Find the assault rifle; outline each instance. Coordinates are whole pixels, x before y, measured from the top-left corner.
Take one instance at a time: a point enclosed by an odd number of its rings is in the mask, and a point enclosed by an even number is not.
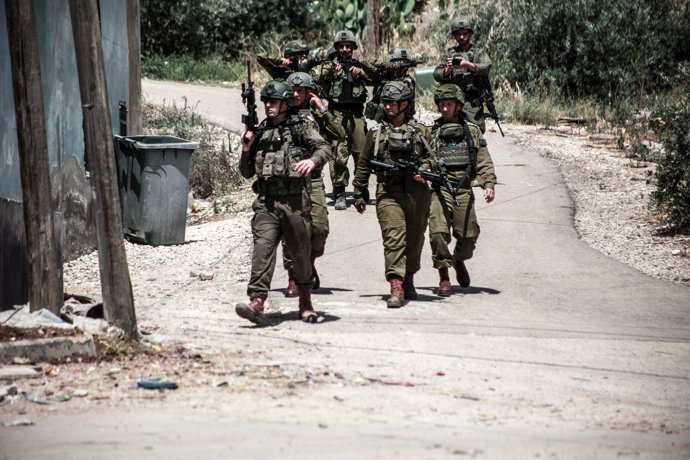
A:
[[[247,114],[243,114],[241,118],[242,123],[243,123],[248,131],[254,132],[258,123],[257,109],[255,97],[255,91],[253,85],[254,84],[251,78],[251,68],[250,61],[247,59],[247,83],[242,83],[241,88],[242,90],[241,95],[243,103],[247,109]]]
[[[353,77],[351,73],[352,68],[355,67],[361,68],[363,66],[359,60],[350,58],[351,59],[338,59],[338,64],[340,64],[342,68],[347,74],[347,79],[349,83],[354,83]]]
[[[448,174],[444,164],[439,170],[439,173],[434,173],[420,169],[418,161],[395,160],[394,165],[375,160],[370,160],[370,168],[374,171],[380,171],[403,176],[411,176],[415,174],[419,174],[423,178],[433,184],[434,188],[438,191],[442,185],[452,196],[455,204],[459,205],[456,198],[457,186],[452,184],[448,178]]]
[[[481,89],[480,95],[472,101],[472,105],[476,107],[481,107],[484,103],[488,109],[491,116],[496,123],[502,136],[505,137],[503,132],[499,121],[499,117],[496,110],[494,103],[494,98],[490,82],[488,78],[483,78],[483,86]]]
[[[394,71],[400,69],[407,69],[418,66],[421,62],[415,59],[408,59],[406,60],[402,60],[391,62],[382,63],[376,65],[377,70],[380,72]]]

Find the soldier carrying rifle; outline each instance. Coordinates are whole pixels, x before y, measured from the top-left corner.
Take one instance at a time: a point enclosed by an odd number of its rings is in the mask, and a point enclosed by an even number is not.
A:
[[[486,128],[482,97],[487,89],[487,84],[491,66],[491,60],[487,53],[471,41],[473,34],[473,25],[466,19],[460,19],[452,24],[451,32],[458,44],[448,49],[447,53],[443,56],[434,71],[434,79],[441,84],[452,83],[460,87],[464,95],[465,104],[463,108],[463,113],[466,119],[479,127],[484,134]]]

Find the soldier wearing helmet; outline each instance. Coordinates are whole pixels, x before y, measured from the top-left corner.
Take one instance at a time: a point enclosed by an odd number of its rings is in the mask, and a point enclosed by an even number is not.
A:
[[[394,48],[388,54],[384,62],[376,66],[378,71],[374,80],[372,96],[371,100],[366,104],[365,111],[365,117],[374,121],[379,122],[382,120],[384,113],[383,105],[381,101],[381,92],[383,88],[388,82],[395,81],[400,81],[406,84],[414,96],[416,89],[416,83],[414,77],[410,72],[410,68],[416,65],[416,61],[411,58],[406,48]],[[414,115],[414,99],[409,109]]]
[[[257,55],[257,61],[269,74],[272,79],[285,80],[291,73],[299,71],[308,72],[313,64],[310,63],[308,58],[310,50],[309,45],[303,40],[299,39],[288,42],[284,48],[282,57],[272,58],[262,54]]]
[[[471,185],[474,179],[482,187],[485,201],[489,204],[495,198],[494,188],[496,181],[495,168],[480,129],[474,124],[465,119],[463,109],[461,88],[453,84],[444,84],[434,89],[434,100],[441,114],[440,118],[434,121],[432,131],[440,172],[447,173],[450,182],[459,184],[457,192],[454,197],[444,188],[436,189],[432,195],[429,222],[429,237],[432,253],[432,260],[434,268],[438,269],[440,280],[437,294],[442,297],[449,297],[452,292],[448,268],[454,267],[458,283],[464,288],[470,286],[470,276],[464,262],[472,257],[480,231],[474,205],[474,196]],[[454,251],[450,250],[449,245],[452,239],[456,240]]]
[[[473,26],[467,18],[462,18],[452,24],[451,33],[458,45],[448,49],[447,53],[443,56],[434,71],[434,79],[441,84],[446,83],[453,83],[460,87],[463,93],[465,102],[463,110],[466,119],[480,127],[481,131],[485,133],[485,120],[483,102],[480,98],[483,90],[487,86],[485,82],[489,77],[491,61],[487,53],[471,41],[473,34]]]
[[[367,99],[367,85],[371,84],[377,69],[370,63],[353,58],[353,52],[358,49],[357,41],[352,31],[348,30],[341,30],[336,33],[333,40],[333,47],[336,53],[331,62],[326,63],[316,75],[316,83],[322,88],[322,95],[329,101],[329,107],[338,122],[345,130],[346,138],[335,145],[334,150],[334,158],[332,173],[335,210],[343,210],[347,209],[346,190],[350,177],[348,162],[350,155],[355,161],[355,165],[362,150],[366,136],[366,122],[363,116],[364,105]]]
[[[390,286],[390,296],[387,300],[387,307],[392,308],[401,307],[406,299],[413,300],[418,297],[414,284],[414,274],[419,271],[431,197],[431,192],[424,179],[417,173],[407,175],[376,170],[376,211],[383,238],[385,266],[385,276]],[[370,162],[374,160],[394,166],[398,160],[418,164],[420,169],[429,170],[437,166],[432,150],[432,141],[430,129],[418,123],[410,115],[410,106],[414,100],[414,95],[406,83],[395,81],[386,84],[381,91],[381,100],[384,105],[384,117],[380,124],[368,133],[363,151],[356,166],[354,185],[355,189],[355,207],[359,213],[364,213],[367,203],[363,196],[371,175]]]
[[[308,193],[312,171],[323,167],[330,155],[330,147],[312,125],[295,114],[290,113],[290,105],[293,99],[293,90],[284,81],[272,80],[263,87],[260,93],[267,117],[254,131],[245,131],[242,137],[243,144],[239,167],[242,175],[246,178],[257,176],[252,188],[258,194],[253,204],[252,232],[254,237],[251,272],[247,290],[250,303],[237,303],[236,314],[257,324],[265,323],[264,305],[267,298],[274,270],[277,247],[283,237],[293,265],[295,282],[298,290],[300,317],[306,322],[317,322],[317,315],[311,303],[312,274],[309,245],[311,229],[309,220],[311,201]]]
[[[303,72],[291,73],[286,82],[288,87],[292,89],[293,98],[291,111],[309,124],[327,140],[339,140],[345,137],[341,126],[335,122],[333,115],[328,110],[327,101],[321,100],[316,91],[316,85],[310,74]],[[311,220],[310,259],[312,267],[313,291],[320,288],[320,280],[315,265],[315,260],[324,254],[325,245],[329,232],[329,224],[324,185],[322,175],[322,167],[317,167],[311,173],[310,180]],[[286,297],[296,297],[299,293],[294,274],[294,265],[288,251],[283,247],[283,264],[288,273],[288,286],[283,292]]]

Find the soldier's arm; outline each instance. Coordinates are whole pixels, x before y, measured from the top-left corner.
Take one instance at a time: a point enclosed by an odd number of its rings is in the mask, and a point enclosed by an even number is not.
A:
[[[477,154],[477,182],[483,189],[493,189],[495,185],[496,181],[495,167],[487,147],[487,143],[478,127],[469,123],[470,128],[475,144],[478,149]]]
[[[372,128],[367,134],[365,144],[355,167],[353,186],[355,189],[355,194],[360,196],[364,189],[368,187],[369,179],[371,174],[370,167],[370,161],[373,155],[375,138],[377,130]]]
[[[434,80],[440,83],[450,82],[452,78],[452,71],[450,75],[446,76],[444,74],[447,64],[447,60],[449,56],[448,54],[444,54],[435,69],[433,73]]]
[[[299,125],[301,134],[306,147],[311,154],[310,158],[314,163],[316,168],[322,168],[328,161],[331,155],[331,150],[330,146],[318,132],[308,123],[303,122]]]
[[[429,127],[421,125],[419,135],[421,136],[420,141],[422,145],[420,153],[420,169],[431,171],[436,171],[438,167],[438,162],[435,151],[434,141]]]
[[[346,135],[345,129],[343,127],[339,122],[338,124],[337,118],[329,111],[322,113],[317,111],[317,115],[320,125],[324,130],[327,140],[334,141],[340,141],[345,139]]]
[[[371,85],[377,77],[378,72],[375,64],[368,61],[360,61],[362,70],[363,71],[362,78],[367,84]]]
[[[239,169],[242,176],[248,179],[254,176],[255,172],[255,165],[254,165],[256,154],[256,144],[253,132],[245,132],[242,138],[243,146],[239,161]]]
[[[282,58],[270,58],[264,55],[257,55],[257,61],[268,73],[272,78],[278,78],[286,69],[282,65]]]
[[[488,77],[490,72],[491,64],[490,58],[487,53],[481,50],[474,56],[474,61],[475,69],[473,73],[480,76],[484,76]]]

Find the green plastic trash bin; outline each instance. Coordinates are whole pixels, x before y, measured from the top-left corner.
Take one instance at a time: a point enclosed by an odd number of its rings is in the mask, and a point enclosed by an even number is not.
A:
[[[199,143],[171,136],[116,136],[119,149],[117,153],[118,177],[123,218],[124,234],[129,240],[154,245],[168,245],[184,243],[185,237],[189,175],[192,153],[199,147]]]
[[[436,67],[423,67],[415,70],[416,88],[420,95],[432,90],[437,84],[433,77],[433,73]]]

